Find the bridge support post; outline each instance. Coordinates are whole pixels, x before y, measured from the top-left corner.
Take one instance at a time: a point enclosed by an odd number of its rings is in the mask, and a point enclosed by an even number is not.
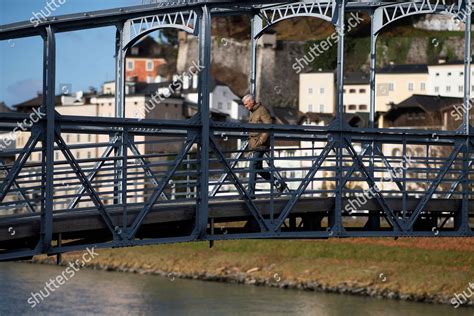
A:
[[[255,14],[251,17],[251,59],[250,82],[250,93],[255,97],[257,97],[257,90],[256,86],[257,76],[257,64],[258,46],[257,48],[258,35],[262,29],[262,19],[259,15]]]
[[[42,112],[46,114],[46,120],[42,127],[43,131],[42,142],[42,175],[43,181],[42,190],[41,217],[41,223],[40,246],[43,252],[48,252],[51,246],[53,227],[53,212],[54,190],[54,154],[55,132],[55,86],[56,64],[56,51],[55,34],[52,27],[48,26],[43,37],[44,44],[43,65],[43,103]]]
[[[117,234],[122,234],[126,235],[127,231],[127,224],[128,220],[127,215],[127,196],[126,192],[127,184],[127,160],[126,131],[117,133],[118,141],[116,144],[118,144],[114,151],[115,155],[118,159],[114,163],[114,204],[120,204],[123,208],[122,222],[123,228],[116,227]],[[124,23],[119,23],[116,27],[115,68],[115,118],[125,118],[125,113],[126,77],[126,50],[124,47]]]
[[[343,178],[343,162],[342,158],[343,152],[343,135],[342,130],[344,126],[344,109],[343,105],[344,73],[344,57],[345,25],[345,21],[344,17],[345,13],[345,0],[337,0],[337,19],[336,30],[338,35],[337,62],[337,68],[336,72],[337,76],[336,111],[336,117],[337,127],[339,132],[333,136],[336,137],[336,191],[334,211],[329,216],[328,222],[331,230],[330,236],[341,234],[342,230],[342,195],[344,183],[340,180]]]
[[[471,144],[470,140],[471,124],[470,116],[471,110],[470,89],[471,91],[471,55],[472,51],[471,46],[472,39],[471,34],[472,17],[471,16],[472,5],[471,0],[465,0],[463,7],[465,13],[465,19],[464,24],[465,26],[464,39],[464,106],[463,121],[465,137],[465,142],[463,152],[463,176],[461,185],[462,187],[462,203],[461,212],[457,212],[458,216],[456,216],[454,224],[456,230],[468,232],[470,231],[469,222],[469,208],[470,182],[469,178],[470,172],[470,160]]]
[[[115,61],[115,118],[125,118],[125,62],[126,56],[123,46],[123,24],[117,25],[116,38]],[[114,192],[114,204],[123,204],[126,208],[126,202],[125,204],[122,197],[126,195],[123,191],[123,161],[119,159],[115,161]],[[115,150],[115,157],[124,157],[125,152],[124,149],[124,145],[123,132],[120,136],[119,146]]]
[[[200,19],[199,40],[199,65],[204,68],[199,75],[198,96],[199,94],[198,107],[201,123],[199,162],[200,169],[199,182],[199,190],[197,200],[196,232],[198,233],[198,238],[202,239],[207,236],[208,216],[209,186],[209,165],[210,119],[209,103],[210,99],[210,77],[211,55],[211,16],[208,6],[203,5]]]
[[[376,51],[377,37],[378,35],[375,31],[379,26],[381,22],[379,20],[377,15],[376,17],[373,11],[370,13],[371,19],[371,31],[370,54],[370,103],[369,126],[370,128],[374,129],[376,125],[375,123],[376,105]],[[380,227],[380,215],[378,211],[370,211],[368,219],[366,226],[369,230],[378,230]],[[374,159],[376,143],[372,141],[371,147],[371,151],[370,166],[369,171],[374,179],[375,179],[374,169],[375,165]]]

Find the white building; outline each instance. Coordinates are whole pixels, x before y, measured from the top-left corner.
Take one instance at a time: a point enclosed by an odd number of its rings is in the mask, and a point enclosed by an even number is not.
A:
[[[429,82],[429,94],[434,95],[446,96],[451,97],[458,97],[462,98],[464,95],[464,64],[461,62],[455,62],[453,63],[442,63],[428,66]],[[473,87],[471,87],[471,92],[474,91]]]
[[[219,112],[229,116],[230,120],[247,120],[248,116],[248,111],[240,103],[240,98],[226,85],[220,82],[216,81],[211,81],[210,106],[210,110]],[[183,95],[186,101],[193,103],[198,103],[198,98],[197,85],[193,84],[197,81],[193,79],[192,88],[186,91],[186,87],[183,87]]]

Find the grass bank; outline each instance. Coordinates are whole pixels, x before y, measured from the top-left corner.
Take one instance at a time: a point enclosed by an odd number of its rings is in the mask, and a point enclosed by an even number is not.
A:
[[[449,303],[456,293],[461,293],[466,290],[470,282],[474,282],[474,239],[443,239],[439,238],[427,239],[397,239],[340,239],[315,241],[299,240],[249,240],[217,242],[211,250],[207,242],[153,246],[119,249],[98,249],[99,256],[90,263],[91,267],[98,269],[130,272],[231,282],[347,293],[432,302]],[[79,257],[82,253],[64,255],[64,264]],[[48,261],[43,256],[36,261]],[[474,295],[471,299],[471,305],[474,300]]]

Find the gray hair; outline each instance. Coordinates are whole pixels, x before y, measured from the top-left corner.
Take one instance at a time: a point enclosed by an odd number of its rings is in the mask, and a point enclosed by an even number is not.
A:
[[[253,94],[249,94],[245,95],[242,99],[243,104],[244,103],[249,100],[255,101],[255,98]]]

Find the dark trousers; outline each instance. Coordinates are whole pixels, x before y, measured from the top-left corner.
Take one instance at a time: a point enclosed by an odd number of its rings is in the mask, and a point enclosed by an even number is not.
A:
[[[271,179],[271,174],[263,169],[263,158],[266,152],[264,151],[254,151],[251,155],[250,159],[249,174],[249,179],[248,192],[249,196],[254,196],[255,194],[256,179],[257,173],[265,180],[270,181]]]

